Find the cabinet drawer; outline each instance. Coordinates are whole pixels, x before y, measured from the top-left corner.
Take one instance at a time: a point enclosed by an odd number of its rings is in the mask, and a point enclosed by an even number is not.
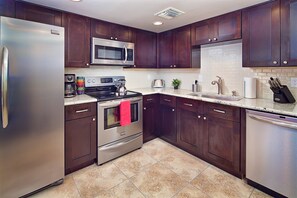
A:
[[[190,99],[182,98],[177,98],[177,107],[182,109],[194,112],[203,113],[203,103],[200,101]]]
[[[160,98],[160,104],[172,107],[176,107],[176,97],[172,96],[165,95],[161,95]]]
[[[65,108],[65,116],[66,120],[70,120],[92,116],[96,115],[96,104],[98,103],[85,103],[87,104],[83,104],[67,106]]]
[[[153,94],[151,95],[147,95],[143,96],[143,103],[144,105],[152,103],[158,103],[158,95],[157,94]]]
[[[236,107],[223,105],[219,104],[209,103],[205,103],[204,108],[204,112],[206,115],[216,117],[227,120],[239,122],[240,120],[240,108]]]

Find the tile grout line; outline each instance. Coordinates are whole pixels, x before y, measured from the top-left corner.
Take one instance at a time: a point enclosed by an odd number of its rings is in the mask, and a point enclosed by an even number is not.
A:
[[[80,190],[78,188],[76,181],[73,176],[72,174],[71,176],[74,182],[76,190],[77,190],[80,198],[82,198],[82,196]]]
[[[255,188],[253,188],[253,191],[252,189],[250,196],[249,194],[249,198],[251,198],[251,197],[255,190]]]

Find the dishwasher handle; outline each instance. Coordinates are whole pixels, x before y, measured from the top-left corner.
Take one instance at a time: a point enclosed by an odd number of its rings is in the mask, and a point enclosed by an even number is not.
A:
[[[265,117],[256,115],[247,115],[251,118],[255,120],[256,120],[264,122],[275,125],[287,128],[296,129],[297,131],[297,123],[288,122],[284,121],[277,120]]]

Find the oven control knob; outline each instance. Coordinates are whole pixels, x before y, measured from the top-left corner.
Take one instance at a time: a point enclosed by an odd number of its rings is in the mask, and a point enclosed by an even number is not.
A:
[[[92,83],[95,83],[97,81],[94,79],[93,78]]]
[[[88,79],[87,82],[90,83],[91,83],[91,79]]]

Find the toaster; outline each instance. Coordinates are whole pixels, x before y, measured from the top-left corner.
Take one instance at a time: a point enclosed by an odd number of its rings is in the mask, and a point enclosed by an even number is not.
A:
[[[152,86],[154,88],[164,88],[165,86],[165,81],[161,79],[155,79],[154,81],[153,79]]]

